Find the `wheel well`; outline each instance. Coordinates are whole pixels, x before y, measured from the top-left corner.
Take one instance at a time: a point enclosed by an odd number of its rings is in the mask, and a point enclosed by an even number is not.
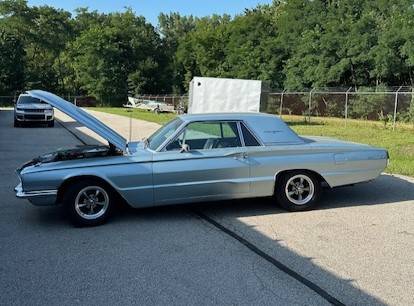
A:
[[[275,179],[275,187],[276,185],[283,175],[287,174],[287,173],[300,171],[309,173],[314,175],[318,180],[323,187],[327,186],[330,187],[326,180],[317,172],[312,170],[304,169],[291,169],[287,170],[284,170],[276,174]]]
[[[115,196],[120,199],[124,199],[122,197],[116,189],[111,186],[113,185],[110,184],[105,180],[99,177],[91,175],[81,175],[83,176],[79,176],[71,177],[67,179],[59,186],[57,196],[57,203],[61,203],[66,190],[72,183],[85,180],[89,180],[94,181],[101,184],[106,187],[111,191],[112,191]]]

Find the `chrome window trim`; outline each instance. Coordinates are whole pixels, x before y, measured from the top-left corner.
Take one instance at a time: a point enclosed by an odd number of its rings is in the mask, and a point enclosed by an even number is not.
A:
[[[237,124],[238,130],[239,135],[238,135],[240,142],[242,146],[240,147],[245,147],[243,142],[242,141],[242,135],[240,132],[238,122],[239,124],[240,120],[222,120],[218,119],[214,120],[202,120],[188,121],[184,121],[184,126],[181,127],[168,139],[155,151],[160,152],[169,152],[164,149],[173,141],[174,141],[177,136],[180,135],[181,131],[186,128],[189,124],[196,123],[207,123],[214,122],[212,123],[221,122],[233,122]],[[196,151],[211,150],[215,150],[213,149],[200,149]],[[219,148],[222,149],[224,148]]]
[[[257,136],[249,126],[247,122],[245,121],[241,121],[241,124],[245,125],[244,126],[251,134],[256,140],[259,144],[259,146],[265,146],[264,144],[258,136],[257,138]],[[253,146],[252,146],[250,147],[255,147]]]
[[[190,122],[186,121],[185,121],[180,118],[182,121],[182,123],[180,127],[158,147],[155,151],[155,152],[159,152],[163,151],[166,146],[182,131]]]
[[[239,135],[239,139],[241,143],[242,147],[246,147],[245,144],[244,140],[244,136],[242,132],[241,125],[240,121],[237,121],[237,127]]]

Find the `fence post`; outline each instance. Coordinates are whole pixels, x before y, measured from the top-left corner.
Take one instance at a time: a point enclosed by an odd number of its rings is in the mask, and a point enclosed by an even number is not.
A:
[[[315,88],[312,88],[310,92],[309,93],[309,103],[308,116],[309,124],[311,120],[311,108],[312,104],[311,106],[312,100],[312,94]]]
[[[345,100],[345,126],[347,125],[348,113],[348,105],[349,93],[352,88],[351,86],[346,92],[345,95],[346,95]]]
[[[395,130],[396,122],[397,111],[398,99],[398,94],[402,87],[401,85],[396,92],[395,95],[394,113],[393,116],[393,131]]]
[[[286,90],[287,89],[284,89],[281,94],[280,105],[279,115],[282,119],[283,106],[283,102],[284,94]]]

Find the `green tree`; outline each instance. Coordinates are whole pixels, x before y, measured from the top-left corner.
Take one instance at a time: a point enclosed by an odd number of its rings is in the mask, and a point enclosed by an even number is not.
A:
[[[60,55],[66,44],[72,37],[71,17],[70,13],[63,10],[59,10],[49,6],[31,7],[27,6],[27,1],[19,0],[5,0],[0,3],[0,27],[11,33],[22,42],[25,53],[25,75],[23,83],[29,88],[43,88],[54,91],[59,91],[63,90],[63,77],[61,69],[61,60]]]
[[[65,57],[68,70],[72,70],[75,77],[75,81],[81,89],[90,94],[96,95],[102,102],[119,104],[125,101],[128,92],[135,94],[149,92],[161,92],[165,86],[162,82],[162,69],[159,65],[160,55],[160,39],[152,25],[147,23],[143,17],[136,16],[130,9],[123,13],[108,14],[105,18],[104,22],[93,25],[82,32],[68,47]]]
[[[23,47],[23,43],[16,37],[12,34],[4,32],[0,32],[0,95],[7,95],[15,91],[21,91],[24,87],[24,80],[25,58],[25,52]]]
[[[177,50],[183,38],[189,33],[194,30],[197,19],[192,16],[182,16],[178,13],[165,14],[161,13],[158,18],[159,25],[159,29],[162,39],[162,47],[166,59],[165,68],[165,73],[170,79],[170,84],[172,92],[177,93],[181,93],[185,91],[183,84],[185,77],[185,72],[182,65],[180,65],[177,59]]]
[[[333,87],[395,85],[414,85],[414,0],[304,0],[274,1],[269,5],[259,5],[234,17],[214,15],[198,18],[173,13],[160,15],[158,29],[147,23],[144,17],[138,16],[130,9],[120,13],[105,14],[79,7],[73,16],[68,12],[48,6],[29,6],[26,0],[2,0],[0,4],[0,33],[7,33],[2,36],[2,80],[14,80],[12,85],[2,85],[2,91],[6,92],[18,87],[31,88],[44,88],[50,91],[93,94],[104,100],[117,95],[119,103],[128,94],[169,92],[182,93],[187,90],[189,81],[195,76],[223,77],[257,79],[266,81],[274,88],[302,89],[312,87]],[[365,116],[366,110],[361,109],[361,116]],[[8,52],[12,47],[16,54]],[[14,71],[12,65],[17,65],[18,69]]]
[[[280,88],[283,84],[283,61],[285,54],[284,47],[278,44],[277,37],[278,33],[276,25],[272,22],[273,12],[269,6],[261,6],[252,10],[248,10],[242,15],[236,17],[226,28],[226,36],[228,40],[225,47],[225,70],[222,75],[226,77],[249,79],[257,79],[269,82],[273,88]]]
[[[227,41],[227,33],[226,28],[231,19],[228,15],[218,16],[220,15],[214,15],[210,17],[205,17],[197,20],[194,30],[181,40],[177,52],[177,61],[184,73],[183,87],[188,88],[188,84],[194,76],[218,77],[223,76],[226,69],[225,56],[225,48]]]

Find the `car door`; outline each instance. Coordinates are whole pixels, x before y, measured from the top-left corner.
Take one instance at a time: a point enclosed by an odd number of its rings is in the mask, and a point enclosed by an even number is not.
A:
[[[179,135],[175,138],[160,152],[154,153],[153,166],[154,197],[155,203],[178,203],[207,200],[225,199],[242,197],[250,192],[250,169],[246,149],[242,144],[239,131],[240,127],[238,122],[218,121],[208,121],[204,122],[190,122]],[[188,147],[188,151],[182,151],[183,144]]]

